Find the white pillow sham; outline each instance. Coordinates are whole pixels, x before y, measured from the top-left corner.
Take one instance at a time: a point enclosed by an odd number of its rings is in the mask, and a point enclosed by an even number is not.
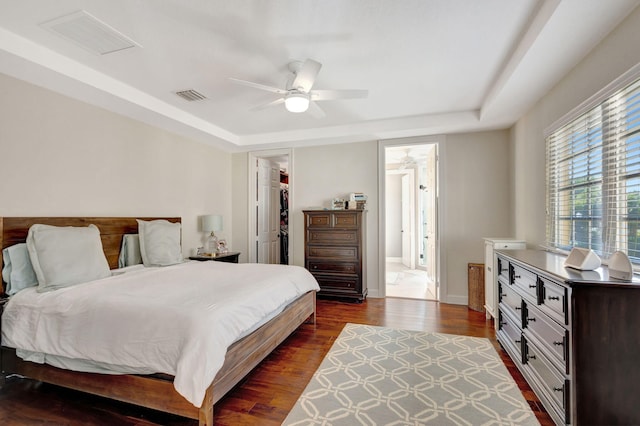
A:
[[[31,263],[26,243],[21,243],[2,249],[4,266],[2,270],[2,276],[7,285],[6,293],[11,296],[21,290],[30,287],[38,285],[36,274]]]
[[[181,223],[172,223],[166,220],[161,220],[145,221],[137,219],[138,225],[140,250],[142,259],[145,266],[166,266],[184,262],[183,261],[181,246]]]
[[[86,227],[61,227],[39,224],[34,224],[29,230],[26,242],[31,261],[38,280],[38,292],[49,291],[110,276],[110,269],[102,247],[99,230],[94,224]]]

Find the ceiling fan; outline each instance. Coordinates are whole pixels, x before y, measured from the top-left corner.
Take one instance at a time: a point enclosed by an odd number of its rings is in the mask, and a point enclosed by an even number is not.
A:
[[[292,73],[284,89],[274,87],[252,82],[234,78],[229,79],[235,83],[282,95],[278,99],[263,105],[252,108],[252,110],[258,110],[284,103],[287,110],[291,112],[298,113],[308,111],[313,116],[317,118],[321,118],[325,116],[324,111],[314,102],[331,100],[365,98],[368,96],[368,90],[312,90],[316,78],[322,66],[322,64],[312,59],[308,59],[303,62],[298,61],[292,62],[287,66]]]

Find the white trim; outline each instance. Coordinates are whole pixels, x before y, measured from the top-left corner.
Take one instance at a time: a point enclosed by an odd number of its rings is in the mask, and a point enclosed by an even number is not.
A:
[[[290,215],[289,228],[288,250],[289,256],[288,263],[292,265],[293,257],[293,236],[294,232],[291,220],[291,212],[294,205],[293,150],[292,148],[254,151],[249,152],[247,158],[248,163],[247,172],[248,192],[247,239],[247,260],[248,263],[257,263],[257,254],[255,249],[256,237],[256,211],[255,207],[256,193],[256,175],[257,171],[256,160],[259,158],[268,158],[286,156],[288,157],[289,191],[289,211]]]
[[[575,119],[603,102],[618,90],[622,89],[640,78],[640,63],[638,63],[618,77],[563,116],[554,122],[545,129],[543,134],[545,141],[550,134],[571,122]]]
[[[378,213],[379,217],[378,228],[379,243],[378,248],[378,274],[379,278],[377,294],[382,298],[386,297],[386,207],[385,184],[386,173],[385,154],[385,148],[395,146],[436,144],[438,149],[436,161],[437,167],[437,189],[436,206],[438,218],[438,223],[436,249],[436,280],[437,298],[441,301],[446,301],[442,296],[447,294],[445,260],[444,243],[441,237],[445,216],[443,209],[444,203],[441,188],[444,174],[441,160],[446,138],[443,134],[417,137],[382,140],[378,140]],[[369,292],[373,298],[373,292],[370,287]]]

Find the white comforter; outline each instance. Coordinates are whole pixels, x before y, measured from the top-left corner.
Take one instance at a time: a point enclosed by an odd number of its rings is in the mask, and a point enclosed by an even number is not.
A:
[[[206,390],[223,364],[227,347],[271,314],[305,292],[319,289],[317,282],[306,269],[294,266],[225,263],[221,262],[188,262],[183,264],[128,273],[49,292],[37,293],[34,288],[25,289],[11,298],[2,317],[2,345],[60,356],[136,368],[149,368],[153,371],[175,375],[174,388],[196,407],[200,407]]]

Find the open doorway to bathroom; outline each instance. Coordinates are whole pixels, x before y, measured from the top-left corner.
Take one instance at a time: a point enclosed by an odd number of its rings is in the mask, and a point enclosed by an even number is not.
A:
[[[437,199],[438,200],[437,171],[438,147],[437,143],[414,144],[385,146],[385,155],[385,292],[387,297],[399,297],[429,300],[439,300],[437,247],[438,235]]]

